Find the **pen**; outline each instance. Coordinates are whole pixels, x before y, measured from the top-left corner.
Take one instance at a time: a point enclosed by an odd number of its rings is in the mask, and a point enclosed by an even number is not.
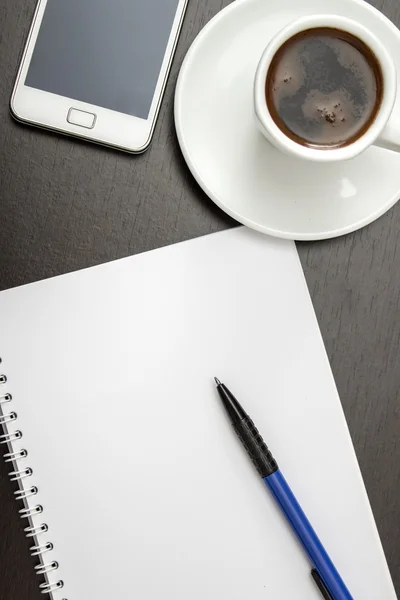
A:
[[[296,534],[311,562],[312,566],[311,574],[324,599],[329,600],[353,600],[350,593],[294,495],[279,468],[275,460],[251,419],[227,387],[215,378],[218,392],[224,406],[230,418],[233,427],[257,470],[274,497]]]

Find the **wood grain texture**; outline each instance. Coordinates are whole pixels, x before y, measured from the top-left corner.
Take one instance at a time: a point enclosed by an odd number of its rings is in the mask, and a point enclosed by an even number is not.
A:
[[[191,0],[152,145],[145,155],[134,157],[17,124],[9,116],[8,104],[18,63],[34,10],[35,0],[0,0],[0,290],[56,275],[229,227],[235,224],[212,204],[190,176],[179,151],[173,125],[173,93],[180,64],[190,44],[207,21],[230,0]],[[398,239],[400,203],[378,221],[361,231],[335,240],[298,246],[307,279],[375,516],[397,591],[400,595],[400,318],[400,246]],[[40,595],[12,492],[4,463],[0,459],[0,599],[5,600],[39,600]],[[400,0],[375,0],[373,4],[400,26]]]

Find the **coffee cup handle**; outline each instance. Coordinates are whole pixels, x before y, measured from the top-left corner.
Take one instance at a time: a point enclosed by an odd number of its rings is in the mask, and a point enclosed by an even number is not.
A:
[[[400,152],[400,118],[398,117],[391,116],[383,131],[374,144],[379,147],[398,152]]]

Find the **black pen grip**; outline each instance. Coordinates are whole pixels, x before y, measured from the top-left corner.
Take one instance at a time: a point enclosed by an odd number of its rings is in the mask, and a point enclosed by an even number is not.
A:
[[[278,470],[278,465],[259,432],[250,417],[247,416],[237,423],[234,423],[233,426],[238,436],[246,450],[249,456],[261,477],[264,478],[270,475]]]

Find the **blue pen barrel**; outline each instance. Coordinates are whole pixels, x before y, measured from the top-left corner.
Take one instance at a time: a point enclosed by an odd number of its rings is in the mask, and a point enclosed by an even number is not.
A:
[[[309,557],[312,564],[319,574],[325,586],[334,600],[354,600],[332,562],[313,528],[295,497],[284,477],[279,469],[263,479],[265,483],[272,493],[284,513],[291,524],[294,531],[300,540]]]

